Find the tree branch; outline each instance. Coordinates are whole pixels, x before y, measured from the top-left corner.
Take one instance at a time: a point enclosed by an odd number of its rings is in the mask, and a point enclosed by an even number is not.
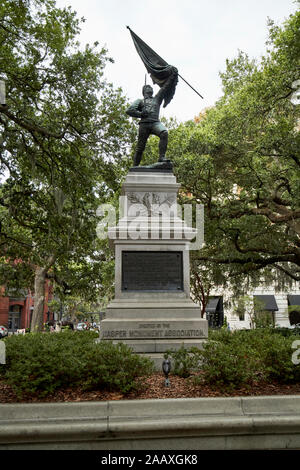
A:
[[[293,280],[298,281],[300,281],[300,275],[297,275],[277,264],[274,264],[275,267],[279,270],[283,272],[293,279]]]
[[[254,208],[251,210],[254,215],[263,215],[267,217],[271,222],[276,223],[283,223],[291,221],[293,221],[300,218],[300,210],[290,211],[288,214],[282,215],[275,214],[270,208],[264,207],[262,208]]]
[[[208,256],[203,256],[196,258],[200,261],[207,261],[219,264],[238,264],[242,265],[250,263],[258,265],[258,269],[277,262],[290,262],[295,264],[300,267],[300,259],[296,255],[290,254],[288,255],[284,255],[272,256],[268,258],[262,259],[264,258],[258,258],[254,259],[253,257],[241,258],[236,258],[238,257],[233,258],[227,257],[229,258],[216,258]]]
[[[52,132],[44,128],[37,125],[34,125],[28,122],[22,120],[13,115],[8,109],[6,105],[1,105],[0,103],[0,112],[2,113],[17,124],[24,129],[25,129],[32,133],[38,133],[43,136],[46,137],[52,137],[59,140],[63,138],[65,134],[65,131],[59,134],[55,133]]]

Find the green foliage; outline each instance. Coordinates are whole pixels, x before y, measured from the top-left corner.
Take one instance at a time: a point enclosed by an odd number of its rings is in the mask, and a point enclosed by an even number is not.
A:
[[[285,383],[291,382],[295,383],[299,381],[300,368],[292,363],[292,343],[297,336],[291,336],[286,338],[276,332],[275,328],[263,328],[255,330],[228,332],[228,336],[225,340],[217,341],[217,349],[225,343],[228,348],[228,352],[240,358],[246,370],[244,376],[242,370],[238,377],[241,383],[250,383],[254,380],[261,379],[268,381],[274,380]],[[208,358],[207,366],[204,366],[204,371],[208,373],[209,380],[213,382],[215,377],[210,373],[209,360],[213,360],[209,357],[210,352],[208,347],[207,359]],[[230,374],[235,374],[232,368],[228,376],[222,376],[222,379],[225,384],[230,384]],[[221,372],[223,359],[220,357],[219,368]]]
[[[218,387],[225,386],[228,388],[236,388],[249,383],[253,376],[257,362],[257,358],[255,352],[249,348],[248,344],[240,344],[234,348],[231,341],[219,342],[208,341],[204,346],[202,353],[203,361],[202,366],[203,376],[206,383],[214,385]]]
[[[34,395],[45,396],[65,387],[81,386],[85,388],[115,390],[126,393],[138,386],[138,377],[149,374],[152,370],[152,362],[132,353],[131,349],[122,344],[113,345],[109,342],[96,343],[97,333],[88,331],[76,332],[66,330],[60,333],[31,333],[24,335],[14,335],[5,339],[6,347],[6,363],[4,378],[13,388],[19,396]]]
[[[274,322],[273,317],[271,312],[258,312],[260,313],[256,313],[253,318],[253,324],[254,328],[258,329],[259,328],[273,328],[274,326]]]
[[[0,241],[5,257],[0,259],[0,285],[5,284],[9,287],[33,287],[33,270],[37,267],[43,268],[40,283],[44,286],[45,277],[51,278],[57,287],[57,294],[62,298],[70,289],[73,295],[84,295],[85,299],[94,300],[105,281],[102,274],[101,263],[105,264],[108,250],[97,238],[96,231],[98,220],[96,213],[97,207],[114,196],[129,165],[128,153],[134,132],[125,111],[127,104],[121,90],[114,87],[104,79],[104,67],[113,60],[108,56],[108,51],[97,43],[82,48],[77,41],[81,22],[70,8],[57,8],[54,0],[2,0],[0,6],[0,41],[1,45],[0,74],[6,85],[6,105],[0,104],[0,175],[6,175],[0,187]],[[34,323],[43,308],[38,312],[33,312]],[[16,265],[15,259],[23,261]]]
[[[185,348],[183,344],[178,350],[167,350],[165,354],[165,358],[169,357],[171,361],[172,367],[171,372],[176,375],[186,378],[190,376],[193,370],[199,367],[199,357],[200,351],[196,348]]]
[[[84,387],[88,389],[101,389],[118,390],[125,394],[133,390],[137,390],[141,383],[136,379],[149,374],[153,371],[153,364],[149,359],[133,354],[131,349],[126,345],[122,343],[114,345],[110,342],[102,342],[92,348],[86,353],[85,358],[87,366],[84,376]]]
[[[194,380],[202,383],[206,383],[216,387],[223,387],[229,390],[241,387],[250,387],[253,382],[261,381],[270,382],[275,381],[279,383],[298,383],[300,379],[300,366],[292,363],[292,342],[300,337],[299,332],[295,332],[285,336],[275,328],[261,328],[253,330],[238,330],[233,332],[223,329],[210,331],[209,338],[201,350],[196,348],[186,349],[182,348],[178,351],[168,352],[176,364],[172,369],[172,373],[186,377],[197,371],[201,371],[201,375],[195,376]]]
[[[283,335],[284,337],[288,337],[292,336],[292,337],[296,336],[300,336],[300,328],[299,326],[294,328],[280,327],[276,327],[273,332]]]
[[[226,343],[231,340],[231,331],[222,328],[216,329],[209,328],[208,331],[208,338],[214,341],[214,340],[219,341]]]
[[[300,370],[299,366],[292,363],[291,356],[291,352],[293,352],[292,343],[295,339],[295,337],[284,337],[279,334],[272,334],[270,335],[265,335],[262,342],[261,352],[261,358],[263,365],[263,372],[268,380],[274,380],[280,383],[296,383],[300,381]]]
[[[300,135],[299,130],[300,106],[292,104],[291,97],[295,91],[293,83],[299,79],[300,12],[298,11],[287,19],[281,27],[276,27],[270,22],[268,48],[262,60],[251,60],[245,53],[239,52],[238,57],[227,61],[226,69],[221,75],[225,95],[211,109],[207,109],[194,120],[185,123],[170,131],[169,150],[175,163],[175,171],[185,193],[189,195],[189,202],[202,203],[205,209],[205,247],[193,254],[191,279],[193,293],[201,300],[206,300],[200,289],[210,290],[211,284],[234,288],[238,292],[244,292],[251,282],[253,287],[264,282],[286,287],[289,282],[299,279],[300,195],[299,179],[300,165]],[[211,273],[211,278],[202,275],[202,271]]]

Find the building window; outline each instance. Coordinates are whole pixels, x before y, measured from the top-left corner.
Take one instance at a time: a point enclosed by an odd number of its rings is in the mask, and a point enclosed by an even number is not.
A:
[[[8,330],[12,332],[14,332],[19,329],[20,329],[21,322],[21,318],[22,306],[18,305],[13,305],[9,307],[8,322]]]
[[[245,321],[245,314],[243,313],[239,313],[239,321]]]
[[[275,327],[275,311],[278,311],[278,307],[274,295],[254,295],[254,308],[255,320],[256,328],[258,325],[263,326],[271,325]]]
[[[288,302],[288,313],[290,325],[296,325],[300,324],[300,295],[289,295],[287,296]]]
[[[208,321],[208,326],[211,328],[219,328],[223,325],[224,321],[223,301],[223,297],[221,296],[215,296],[210,298],[208,303],[206,307],[206,317]]]

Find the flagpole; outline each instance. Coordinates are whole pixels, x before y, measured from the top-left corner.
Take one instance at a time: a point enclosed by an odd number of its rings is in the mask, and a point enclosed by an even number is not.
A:
[[[126,26],[127,28],[130,32],[133,40],[134,40],[135,46],[136,47],[139,54],[147,69],[148,70],[147,65],[146,67],[145,61],[143,57],[141,57],[140,53],[133,37],[133,35],[143,43],[143,41],[133,32],[129,26]],[[202,95],[193,87],[179,74],[177,75],[199,96],[203,99],[204,99]],[[160,57],[159,57],[157,53],[144,43],[144,44],[152,53],[156,55],[163,64],[167,66],[168,65],[166,61]]]
[[[198,92],[179,74],[178,75],[189,87],[203,99],[204,99],[202,95]]]

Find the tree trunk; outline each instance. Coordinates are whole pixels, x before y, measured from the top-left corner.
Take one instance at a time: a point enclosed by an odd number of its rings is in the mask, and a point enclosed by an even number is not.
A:
[[[45,287],[45,282],[47,270],[45,267],[37,267],[35,271],[34,297],[34,307],[30,331],[33,332],[42,331],[43,327],[44,313]]]
[[[43,327],[44,319],[44,312],[45,290],[45,284],[46,276],[49,270],[55,261],[55,255],[51,255],[43,267],[38,266],[35,270],[34,300],[34,308],[33,313],[30,330],[31,332],[42,331]]]
[[[209,300],[209,296],[211,288],[211,284],[208,288],[202,282],[201,278],[198,273],[194,273],[194,277],[195,281],[194,286],[193,285],[195,291],[194,294],[196,294],[195,297],[201,304],[201,318],[204,318],[206,306],[207,306]]]
[[[202,297],[201,304],[201,318],[205,318],[204,317],[206,311],[206,307],[208,303],[208,296],[204,296],[206,297]]]

